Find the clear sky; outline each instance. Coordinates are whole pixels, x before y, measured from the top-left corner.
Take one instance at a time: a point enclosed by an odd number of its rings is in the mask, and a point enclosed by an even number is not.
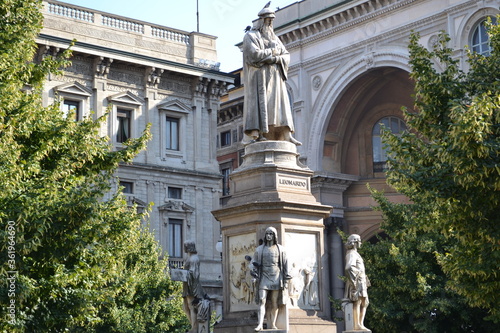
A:
[[[228,72],[242,67],[242,54],[235,45],[243,40],[245,27],[252,24],[253,20],[257,18],[258,13],[269,0],[198,0],[199,22],[199,32],[217,36],[217,44],[218,60],[221,64],[221,70]],[[197,30],[197,0],[64,0],[63,2],[77,5],[114,14],[191,32]],[[272,0],[270,7],[274,9],[281,8],[300,0]]]

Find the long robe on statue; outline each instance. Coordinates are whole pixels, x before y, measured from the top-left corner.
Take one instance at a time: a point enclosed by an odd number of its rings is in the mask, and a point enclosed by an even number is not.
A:
[[[289,98],[285,82],[288,69],[289,58],[289,54],[279,39],[276,37],[271,41],[262,38],[262,33],[258,30],[251,30],[245,34],[243,41],[244,84],[245,88],[244,105],[244,125],[245,133],[249,134],[254,130],[258,130],[262,133],[269,133],[269,126],[280,127],[287,126],[291,132],[294,132],[293,122]],[[265,62],[272,58],[272,50],[269,45],[264,44],[271,44],[276,49],[280,50],[280,54],[276,56],[276,63],[269,64]]]

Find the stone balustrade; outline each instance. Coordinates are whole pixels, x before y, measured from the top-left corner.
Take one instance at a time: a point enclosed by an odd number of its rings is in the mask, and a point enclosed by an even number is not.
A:
[[[173,259],[169,258],[168,260],[168,264],[169,268],[182,268],[184,265],[184,260],[182,259]]]
[[[165,39],[181,43],[189,44],[189,34],[180,33],[180,32],[174,30],[168,29],[152,26],[151,29],[151,35],[154,37]]]
[[[190,43],[190,35],[188,32],[161,26],[151,25],[147,23],[131,19],[113,15],[113,16],[97,11],[88,9],[73,5],[54,1],[46,1],[46,11],[51,14],[95,24],[144,35],[149,32],[149,37],[158,38],[178,43],[189,45]]]
[[[40,43],[57,48],[65,48],[71,40],[76,40],[74,51],[84,47],[86,52],[102,55],[102,45],[106,46],[106,57],[116,60],[129,61],[131,57],[147,66],[151,66],[151,61],[157,59],[169,62],[169,64],[186,64],[205,70],[220,71],[220,64],[217,60],[216,37],[211,35],[198,32],[191,32],[146,22],[84,7],[53,0],[43,0],[43,9],[44,21],[43,28],[39,36]]]
[[[102,15],[102,24],[106,26],[119,29],[142,34],[144,33],[144,24],[139,23],[128,20],[125,20],[121,18],[104,15]]]
[[[70,5],[62,5],[58,3],[54,3],[48,2],[48,13],[75,19],[94,23],[94,13],[79,8],[73,7],[68,6]]]

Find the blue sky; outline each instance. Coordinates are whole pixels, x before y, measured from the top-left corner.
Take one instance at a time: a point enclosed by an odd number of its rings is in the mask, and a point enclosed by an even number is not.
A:
[[[269,0],[198,0],[200,32],[213,35],[218,37],[217,42],[218,59],[221,63],[221,70],[228,72],[242,67],[242,54],[235,45],[242,41],[245,27],[251,24],[253,20],[257,18],[257,14]],[[191,32],[197,30],[196,8],[197,0],[65,0],[64,2],[144,21]],[[299,0],[273,0],[270,8],[284,7]]]

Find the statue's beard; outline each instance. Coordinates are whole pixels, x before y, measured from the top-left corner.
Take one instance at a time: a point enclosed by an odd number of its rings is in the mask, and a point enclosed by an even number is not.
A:
[[[266,39],[270,40],[274,40],[276,39],[276,35],[274,33],[272,24],[266,25],[268,24],[264,24],[262,27],[261,32],[262,36]]]

